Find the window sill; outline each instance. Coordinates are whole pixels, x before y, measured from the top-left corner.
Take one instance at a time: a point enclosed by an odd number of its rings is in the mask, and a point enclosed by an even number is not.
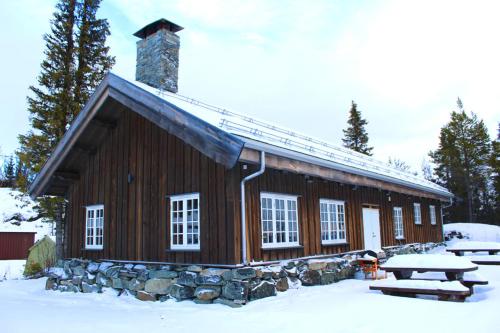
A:
[[[166,252],[201,252],[201,249],[168,249],[166,250],[164,251]]]
[[[101,248],[84,248],[83,251],[102,251],[105,249]]]
[[[349,243],[347,242],[337,242],[335,243],[322,243],[321,246],[324,247],[343,246],[349,245]]]
[[[403,241],[406,239],[403,237],[396,237],[395,239],[399,241]]]
[[[287,245],[289,246],[285,246],[267,247],[261,247],[261,250],[266,251],[278,250],[295,249],[301,249],[305,248],[301,245]]]

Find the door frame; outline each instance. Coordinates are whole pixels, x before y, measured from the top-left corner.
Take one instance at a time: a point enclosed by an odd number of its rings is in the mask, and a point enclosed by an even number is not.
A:
[[[363,205],[362,210],[363,237],[364,249],[372,250],[376,250],[381,249],[382,245],[381,235],[380,220],[380,211],[379,206],[369,205]],[[376,224],[374,221],[372,226],[376,226],[376,229],[370,228],[370,232],[374,233],[377,232],[378,234],[378,238],[379,248],[375,249],[376,248],[369,248],[366,240],[367,239],[367,235],[366,233],[368,228],[366,228],[366,223],[370,223],[365,218],[365,209],[370,215],[375,211],[376,211],[378,216],[378,220]],[[371,243],[369,246],[373,247]]]

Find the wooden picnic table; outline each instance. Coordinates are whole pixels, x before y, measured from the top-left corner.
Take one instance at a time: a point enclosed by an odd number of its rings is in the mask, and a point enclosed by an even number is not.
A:
[[[472,241],[468,242],[461,242],[457,243],[446,249],[446,251],[451,252],[458,256],[464,256],[464,252],[488,252],[489,255],[494,255],[500,252],[500,243],[494,242],[475,242]]]
[[[401,255],[391,261],[392,257],[386,264],[380,266],[380,269],[388,272],[392,272],[397,279],[410,279],[414,271],[421,273],[428,272],[443,272],[449,281],[459,280],[463,280],[463,273],[477,270],[478,266],[468,261],[464,258],[452,256],[429,255],[423,254],[419,254],[417,255]],[[444,262],[440,264],[440,259],[444,260]]]

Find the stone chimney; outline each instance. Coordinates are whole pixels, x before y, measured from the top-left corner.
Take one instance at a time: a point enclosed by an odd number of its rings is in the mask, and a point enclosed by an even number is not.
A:
[[[183,28],[165,19],[161,19],[146,26],[133,35],[141,39],[137,43],[136,80],[156,88],[176,93],[178,90],[178,76],[179,58],[180,38],[175,33],[182,30]]]

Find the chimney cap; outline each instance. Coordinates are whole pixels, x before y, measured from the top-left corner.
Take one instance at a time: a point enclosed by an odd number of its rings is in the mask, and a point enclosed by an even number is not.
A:
[[[161,29],[165,29],[172,32],[173,34],[184,29],[180,26],[174,23],[163,18],[147,25],[135,33],[133,35],[139,38],[143,39],[150,35],[154,34],[156,32]]]

